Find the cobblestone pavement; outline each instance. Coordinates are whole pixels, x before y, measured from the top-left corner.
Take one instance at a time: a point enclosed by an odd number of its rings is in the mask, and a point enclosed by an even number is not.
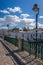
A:
[[[17,51],[19,49],[15,46],[13,44],[9,43],[6,40],[4,44],[11,50],[15,56],[17,57],[19,61],[18,62],[19,62],[19,64],[18,65],[43,65],[43,62],[40,59],[36,59],[34,57],[32,54],[31,57],[28,52],[24,51],[21,52],[19,51],[19,52]],[[11,58],[11,56],[9,57],[9,56],[6,56],[6,54],[9,54],[9,52],[7,50],[5,50],[5,48],[3,46],[0,41],[0,65],[15,65],[13,62]],[[20,64],[20,61],[21,61],[21,63],[23,62],[24,64]],[[6,52],[7,52],[7,53]],[[14,57],[15,58],[15,57]],[[17,65],[17,64],[16,65]]]
[[[7,56],[8,52],[9,53],[4,47],[0,41],[0,65],[14,65],[13,60],[12,62],[11,56]]]
[[[15,53],[13,54],[17,56],[17,58],[18,58],[26,65],[43,65],[43,63],[40,61],[42,60],[36,59],[35,58],[33,55],[29,56],[29,53],[25,51],[19,52],[15,52],[13,51],[16,51],[18,48],[13,45],[12,44],[7,42],[6,40],[5,42],[10,49],[12,51]]]

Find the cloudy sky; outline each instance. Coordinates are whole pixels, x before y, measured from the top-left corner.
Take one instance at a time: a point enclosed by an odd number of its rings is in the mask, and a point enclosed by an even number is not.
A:
[[[0,29],[5,28],[3,29],[7,29],[7,24],[9,24],[9,29],[11,29],[15,27],[21,28],[25,27],[29,27],[30,29],[35,28],[35,21],[36,15],[35,17],[36,13],[32,11],[33,6],[34,4],[38,4],[38,6],[40,9],[39,8],[40,12],[39,10],[38,22],[38,26],[39,28],[43,28],[43,0],[0,0]]]

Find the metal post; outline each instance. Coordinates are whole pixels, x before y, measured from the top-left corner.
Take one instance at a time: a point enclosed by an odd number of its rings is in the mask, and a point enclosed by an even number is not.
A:
[[[38,51],[37,46],[37,24],[38,20],[39,8],[37,4],[34,4],[33,8],[31,9],[35,12],[37,12],[36,15],[36,39],[35,50],[35,58],[37,58],[37,49]]]
[[[35,50],[35,58],[37,58],[37,49],[38,51],[37,46],[37,32],[38,26],[37,28],[38,16],[38,12],[36,15],[36,39]]]
[[[41,44],[41,60],[43,60],[43,44]]]
[[[38,18],[38,14],[36,14],[36,42],[37,40],[37,24]]]

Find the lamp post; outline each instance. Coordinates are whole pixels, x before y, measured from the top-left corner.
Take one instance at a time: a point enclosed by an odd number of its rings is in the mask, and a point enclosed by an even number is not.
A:
[[[7,24],[8,30],[8,35],[9,33],[9,24]]]
[[[35,59],[37,56],[37,32],[38,26],[37,25],[38,21],[39,9],[38,5],[36,4],[35,3],[32,9],[35,13],[36,11],[36,39],[35,50]]]

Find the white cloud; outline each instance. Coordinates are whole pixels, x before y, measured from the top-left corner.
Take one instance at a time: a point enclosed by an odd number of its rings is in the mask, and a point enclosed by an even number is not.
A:
[[[3,26],[4,21],[5,23],[5,18],[0,18],[0,26]]]
[[[0,10],[0,12],[6,14],[10,14],[10,12],[14,12],[13,13],[17,12],[22,13],[22,11],[20,7],[9,8],[9,7],[6,9]]]
[[[11,26],[15,26],[20,22],[20,18],[18,16],[14,15],[7,15],[2,18],[0,18],[0,22],[4,25],[10,24]]]
[[[2,23],[0,23],[0,26],[2,26]]]
[[[11,12],[15,12],[13,13],[17,12],[22,13],[22,11],[20,7],[15,7],[13,8],[6,8]]]
[[[20,14],[22,15],[19,17],[24,18],[31,16],[28,14]]]
[[[7,23],[15,25],[20,22],[20,18],[18,16],[14,15],[6,15],[5,18],[6,22],[9,22]]]
[[[39,23],[38,22],[38,27],[41,28],[43,28],[43,24]]]
[[[32,19],[30,19],[27,23],[26,21],[26,27],[30,27],[28,28],[33,29],[35,26],[35,19],[30,20]]]
[[[16,15],[7,15],[2,18],[0,18],[0,27],[3,23],[3,25],[7,25],[8,23],[12,28],[12,26],[16,26],[20,27],[20,28],[25,26],[26,27],[32,28],[31,29],[35,27],[35,19],[29,18],[27,17],[23,18],[25,17],[22,18]],[[38,24],[38,28],[43,28],[43,24],[39,23]]]
[[[20,16],[22,21],[25,23],[25,27],[34,28],[35,26],[35,19],[31,18],[28,18],[31,16],[28,14],[21,14],[21,16]]]
[[[0,18],[0,22],[5,21],[5,18]]]
[[[35,27],[35,22],[31,22],[33,23],[29,24],[30,26]]]
[[[29,24],[31,27],[30,23],[31,24],[36,20],[34,19],[25,17],[25,18],[18,17],[17,15],[7,15],[2,18],[0,18],[2,24],[5,25],[10,24],[12,26],[18,26],[18,25],[22,27],[22,26],[26,26],[29,27]]]
[[[43,16],[39,16],[39,18],[43,18]]]
[[[9,29],[6,27],[1,27],[0,29]]]
[[[0,12],[4,13],[5,14],[9,14],[9,11],[8,11],[4,9],[5,10],[0,10]]]
[[[24,18],[23,20],[27,23],[31,23],[35,21],[35,19],[29,18]]]

